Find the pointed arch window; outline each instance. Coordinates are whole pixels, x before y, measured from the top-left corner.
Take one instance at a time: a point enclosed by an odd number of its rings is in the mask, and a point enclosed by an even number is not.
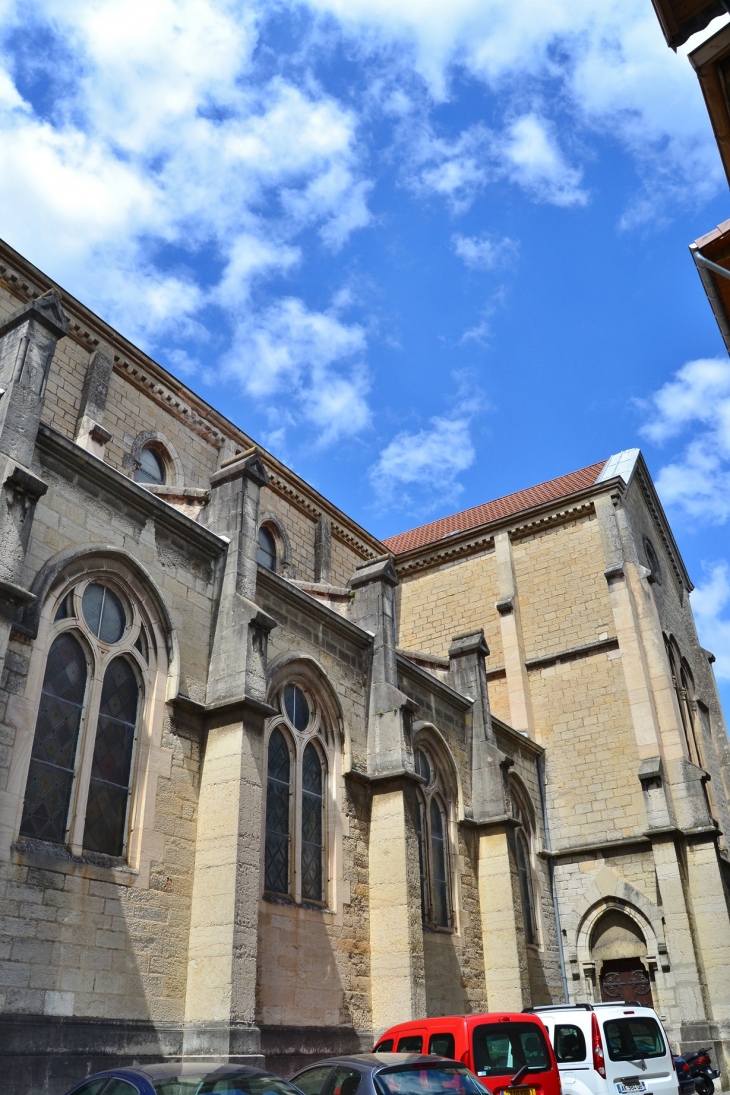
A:
[[[144,708],[145,682],[158,670],[157,649],[149,617],[143,624],[141,605],[128,592],[105,578],[75,578],[44,611],[48,652],[46,659],[19,830],[19,836],[68,846],[73,853],[91,852],[118,858],[125,856],[128,840],[137,736]]]
[[[289,681],[280,688],[277,699],[281,715],[272,721],[268,747],[264,888],[268,893],[287,896],[297,901],[327,902],[327,793],[328,749],[326,729],[317,699],[302,683]]]
[[[522,920],[526,944],[537,945],[539,941],[535,899],[534,858],[534,824],[530,809],[526,806],[522,789],[511,779],[510,784],[511,810],[513,818],[520,823],[515,832],[513,847],[519,887]]]
[[[422,917],[424,924],[432,928],[446,929],[452,926],[452,919],[450,888],[450,860],[448,836],[448,817],[445,794],[438,767],[422,744],[415,749],[414,760],[416,773],[425,781],[417,790],[417,806],[416,819],[419,859]]]

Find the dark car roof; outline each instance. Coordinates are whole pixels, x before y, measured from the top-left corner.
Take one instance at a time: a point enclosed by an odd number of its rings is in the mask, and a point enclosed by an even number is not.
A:
[[[173,1079],[202,1074],[211,1075],[240,1074],[269,1076],[282,1080],[283,1078],[266,1070],[247,1066],[224,1063],[206,1062],[190,1062],[167,1062],[130,1068],[123,1068],[108,1070],[120,1075],[141,1076],[151,1080]]]
[[[339,1064],[351,1064],[372,1069],[409,1064],[421,1063],[427,1065],[443,1064],[456,1065],[461,1063],[451,1059],[417,1053],[400,1053],[389,1052],[385,1053],[367,1053],[344,1055],[330,1058],[317,1062],[318,1067]],[[298,1075],[307,1069],[303,1069],[294,1075]]]

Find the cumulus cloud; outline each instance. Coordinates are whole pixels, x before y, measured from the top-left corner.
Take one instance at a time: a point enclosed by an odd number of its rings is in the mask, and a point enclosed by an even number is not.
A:
[[[505,170],[508,176],[537,200],[560,206],[583,205],[587,202],[587,194],[580,186],[582,172],[567,163],[558,145],[554,126],[533,112],[518,118],[509,125],[501,143],[501,151]]]
[[[488,271],[500,266],[513,257],[516,252],[518,245],[507,236],[500,239],[485,235],[473,237],[456,234],[451,238],[455,253],[461,258],[467,267],[475,270]]]
[[[686,446],[680,456],[662,467],[657,478],[657,487],[664,502],[682,508],[688,515],[722,523],[730,517],[730,364],[727,360],[701,359],[686,364],[652,396],[648,404],[650,416],[642,429],[643,435],[652,441],[660,444],[690,432]]]
[[[277,302],[264,311],[242,319],[235,333],[233,345],[225,360],[225,373],[239,382],[246,393],[272,407],[277,400],[287,406],[296,403],[305,420],[316,427],[321,444],[328,444],[342,437],[360,432],[370,421],[370,410],[367,401],[369,382],[361,357],[366,345],[364,330],[357,324],[346,325],[333,311],[326,313],[309,311],[300,299],[287,298]],[[275,434],[279,446],[286,441],[286,423],[277,426]],[[297,421],[289,414],[289,425]],[[273,418],[288,418],[274,413]]]
[[[715,674],[719,680],[730,680],[730,567],[727,562],[721,561],[707,568],[705,581],[695,588],[690,597],[701,643],[716,655]]]

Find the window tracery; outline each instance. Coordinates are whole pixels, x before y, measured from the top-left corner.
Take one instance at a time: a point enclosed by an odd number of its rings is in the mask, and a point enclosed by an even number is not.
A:
[[[414,752],[414,764],[416,772],[425,781],[417,790],[417,812],[416,816],[419,858],[422,920],[425,926],[444,929],[452,926],[452,906],[450,888],[450,861],[448,831],[447,797],[439,769],[425,743],[419,743]]]
[[[275,701],[281,714],[272,720],[267,749],[267,779],[264,887],[267,892],[292,898],[296,901],[327,902],[327,813],[326,808],[329,743],[326,722],[321,706],[303,681],[289,680],[278,689]]]
[[[157,668],[156,648],[149,622],[144,623],[140,603],[109,574],[79,574],[67,580],[43,612],[48,625],[35,656],[42,659],[38,707],[19,830],[19,836],[68,846],[73,853],[94,852],[118,858],[125,855],[127,849],[137,740],[144,713],[146,696]]]

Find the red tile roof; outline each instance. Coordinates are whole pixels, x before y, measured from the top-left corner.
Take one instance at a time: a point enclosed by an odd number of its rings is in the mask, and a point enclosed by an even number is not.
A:
[[[594,484],[605,464],[605,460],[590,466],[532,487],[471,508],[383,540],[384,544],[395,554],[400,554],[437,541],[451,533],[471,529],[495,520],[513,515],[543,503],[556,500]]]

